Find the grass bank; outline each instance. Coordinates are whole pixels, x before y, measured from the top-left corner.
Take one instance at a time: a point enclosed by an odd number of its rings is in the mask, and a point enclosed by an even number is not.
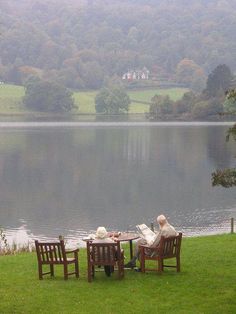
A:
[[[0,84],[0,115],[24,115],[22,114],[31,115],[36,113],[31,111],[26,108],[22,102],[22,98],[25,92],[24,88],[20,86],[5,84]],[[128,93],[131,99],[139,101],[150,102],[152,97],[156,94],[161,95],[169,95],[171,99],[175,100],[180,99],[187,89],[181,88],[171,88],[169,89],[153,89],[141,90],[129,91]],[[72,93],[76,104],[78,106],[78,110],[73,111],[74,114],[95,114],[95,97],[98,91],[80,91]],[[129,113],[144,113],[149,111],[149,105],[131,101]],[[37,113],[40,115],[43,113]]]
[[[56,277],[52,279],[48,277],[40,282],[37,277],[37,265],[35,253],[26,253],[13,256],[0,256],[0,313],[104,313],[187,313],[210,313],[236,313],[236,288],[235,284],[236,278],[236,234],[233,235],[225,235],[190,238],[184,238],[182,243],[181,264],[182,268],[180,273],[167,269],[162,276],[152,273],[143,274],[133,271],[126,271],[124,280],[118,281],[115,274],[110,279],[102,273],[96,273],[96,278],[91,284],[87,282],[86,269],[86,250],[80,250],[80,267],[81,277],[77,280],[71,277],[66,283],[63,279],[62,269],[57,266]]]

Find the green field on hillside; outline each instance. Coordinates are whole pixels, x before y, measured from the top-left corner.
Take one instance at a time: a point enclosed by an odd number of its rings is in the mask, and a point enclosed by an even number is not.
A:
[[[183,95],[185,93],[189,90],[185,88],[170,88],[168,89],[152,89],[142,90],[132,91],[128,92],[129,95],[131,100],[133,100],[131,103],[129,112],[132,113],[144,113],[149,111],[149,105],[147,104],[143,104],[135,102],[136,99],[138,101],[151,102],[152,97],[155,95],[169,95],[170,98],[175,101],[181,98]]]
[[[21,86],[11,85],[5,84],[1,84],[0,87],[0,114],[13,114],[26,111],[26,109],[24,106],[22,102],[22,97],[24,96],[25,92],[23,87]]]
[[[0,114],[22,114],[32,112],[26,108],[22,102],[22,98],[24,95],[24,87],[20,86],[6,84],[2,84],[0,87]],[[151,102],[151,98],[155,95],[169,95],[171,99],[175,100],[180,99],[187,89],[179,88],[173,88],[169,89],[151,89],[145,90],[127,91],[132,101],[129,112],[132,113],[144,113],[149,111],[149,105],[135,102],[136,99],[138,101]],[[94,101],[97,91],[75,91],[73,95],[76,105],[79,107],[73,111],[73,113],[84,114],[95,114],[95,103]]]

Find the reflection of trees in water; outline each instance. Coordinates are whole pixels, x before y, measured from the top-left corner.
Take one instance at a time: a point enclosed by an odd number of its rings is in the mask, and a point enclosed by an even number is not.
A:
[[[140,161],[146,163],[149,161],[150,149],[150,129],[140,128],[131,128],[128,133],[123,144],[123,157],[128,159],[130,161],[136,161],[134,160]]]
[[[228,142],[226,142],[226,138],[228,127],[224,127],[224,132],[222,132],[222,127],[217,127],[213,126],[215,127],[206,128],[207,144],[207,149],[209,158],[214,162],[213,167],[218,169],[219,168],[224,168],[229,167],[232,165],[233,157],[234,157],[236,152],[235,150],[235,146],[232,141]]]
[[[135,160],[133,161],[142,162],[148,161],[149,157],[150,147],[149,148],[150,142],[149,138],[150,136],[150,129],[139,127],[131,127],[129,128],[116,128],[108,130],[106,129],[101,129],[96,131],[96,142],[99,143],[99,148],[96,146],[100,151],[109,150],[109,154],[104,155],[104,160],[110,159],[117,160],[122,159],[130,161]]]
[[[211,127],[160,127],[101,128],[94,128],[53,130],[23,131],[13,135],[24,145],[12,145],[10,149],[1,148],[0,161],[0,187],[1,207],[4,211],[4,217],[0,220],[6,225],[15,225],[20,218],[25,218],[35,234],[44,224],[57,229],[59,234],[61,229],[91,229],[102,223],[111,228],[125,229],[129,225],[134,225],[143,220],[147,222],[150,218],[154,218],[158,213],[163,212],[172,219],[181,220],[183,216],[190,217],[193,209],[200,208],[208,208],[220,201],[221,195],[212,190],[210,179],[211,165],[208,155],[217,144],[210,144],[211,140],[217,142]],[[8,134],[0,135],[0,144],[2,135],[7,138]]]
[[[27,217],[28,219],[36,224],[43,224],[48,220],[54,220],[59,221],[66,218],[66,210],[71,208],[71,201],[77,197],[78,193],[77,185],[79,180],[79,170],[77,164],[80,152],[83,151],[83,140],[80,148],[78,144],[78,140],[74,135],[72,131],[64,132],[51,132],[49,131],[31,132],[26,131],[25,136],[26,146],[16,146],[15,149],[5,155],[1,155],[0,159],[0,163],[2,167],[1,184],[1,189],[0,194],[5,201],[5,207],[4,211],[6,211],[18,220],[23,217]],[[16,138],[19,135],[15,134]]]

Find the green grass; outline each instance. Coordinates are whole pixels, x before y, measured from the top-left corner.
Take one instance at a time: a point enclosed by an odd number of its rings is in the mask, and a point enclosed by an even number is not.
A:
[[[25,107],[22,102],[22,98],[24,95],[24,88],[21,86],[2,84],[0,87],[0,114],[4,115],[5,114],[32,114],[32,112]],[[156,94],[161,95],[169,95],[171,99],[175,100],[180,99],[187,89],[179,88],[174,88],[170,89],[153,89],[133,91],[129,91],[128,93],[131,99],[137,100],[139,101],[150,102],[152,97]],[[95,114],[95,103],[94,101],[97,91],[74,91],[73,97],[78,108],[73,111],[73,113],[78,114]],[[149,105],[132,102],[130,105],[129,113],[144,113],[149,111]]]
[[[169,95],[171,99],[176,100],[181,98],[184,93],[188,91],[188,89],[182,88],[170,88],[168,89],[153,89],[143,90],[131,91],[128,93],[131,99],[139,100],[142,101],[146,101],[150,102],[152,97],[157,94],[158,95]]]
[[[183,95],[185,93],[189,90],[185,88],[170,88],[168,89],[150,89],[144,90],[132,91],[128,93],[131,99],[131,100],[135,100],[147,102],[151,102],[151,98],[155,95],[169,95],[170,98],[175,101],[181,98]],[[132,113],[142,113],[149,112],[149,105],[147,104],[141,104],[134,101],[131,102],[129,112]]]
[[[97,93],[96,91],[90,91],[86,92],[74,92],[73,96],[75,101],[75,103],[79,108],[80,109],[75,111],[78,113],[83,113],[94,114],[95,112],[95,104],[94,100]]]
[[[58,266],[55,278],[46,277],[40,282],[37,277],[37,263],[35,253],[26,253],[13,256],[0,256],[0,313],[7,313],[138,313],[197,313],[213,314],[218,313],[236,313],[236,235],[225,235],[190,238],[183,238],[181,258],[181,272],[177,273],[171,269],[167,269],[161,276],[154,272],[144,274],[126,270],[124,280],[117,280],[116,273],[110,278],[106,277],[103,271],[95,274],[95,280],[91,283],[87,283],[86,252],[83,248],[79,255],[81,276],[78,280],[71,277],[68,281],[64,281],[61,267]]]
[[[24,111],[26,111],[26,109],[22,103],[22,98],[24,95],[24,88],[21,86],[11,85],[5,84],[1,84],[0,87],[0,113],[5,114],[9,114],[18,113]]]

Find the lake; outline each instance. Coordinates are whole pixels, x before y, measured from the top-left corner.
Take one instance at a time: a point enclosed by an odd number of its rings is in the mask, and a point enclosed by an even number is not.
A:
[[[235,166],[236,144],[232,141],[226,144],[225,137],[230,123],[189,123],[103,122],[67,122],[0,122],[0,225],[6,233],[9,240],[22,244],[35,239],[54,239],[63,234],[69,242],[82,244],[82,237],[95,231],[98,225],[106,226],[108,230],[135,231],[136,224],[155,222],[156,216],[162,213],[166,215],[174,226],[186,236],[230,232],[230,217],[236,218],[236,188],[211,187],[211,173],[218,168]]]

